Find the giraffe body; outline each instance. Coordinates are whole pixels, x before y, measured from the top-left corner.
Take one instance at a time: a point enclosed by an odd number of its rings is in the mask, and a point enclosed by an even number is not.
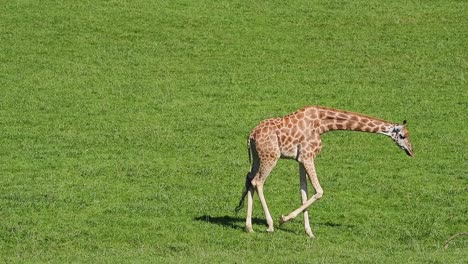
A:
[[[244,199],[247,195],[248,201],[246,223],[246,230],[249,232],[253,231],[252,226],[253,194],[256,190],[265,214],[268,227],[267,231],[274,231],[273,222],[263,192],[263,186],[266,179],[280,158],[294,159],[299,162],[300,185],[302,202],[301,206],[286,216],[282,216],[280,221],[283,223],[294,218],[303,211],[304,215],[305,232],[311,237],[313,236],[309,223],[307,208],[314,202],[322,197],[323,191],[319,183],[315,170],[314,159],[322,148],[320,137],[323,133],[335,130],[349,130],[383,134],[388,136],[410,156],[414,154],[409,138],[409,133],[405,127],[406,121],[401,125],[392,123],[379,119],[357,113],[317,106],[312,106],[303,108],[283,117],[267,119],[259,123],[251,132],[248,140],[249,148],[252,154],[252,167],[246,178],[246,187],[239,205],[236,211],[242,207]],[[307,198],[307,175],[316,192],[311,198]]]

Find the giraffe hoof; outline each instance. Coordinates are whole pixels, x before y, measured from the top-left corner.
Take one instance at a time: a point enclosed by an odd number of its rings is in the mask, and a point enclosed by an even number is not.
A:
[[[287,220],[285,216],[283,215],[282,215],[279,221],[281,226],[283,224],[287,221]]]
[[[253,233],[254,231],[252,227],[253,226],[246,226],[245,231],[248,233]]]
[[[271,233],[275,232],[274,231],[274,228],[272,227],[270,227],[266,229],[266,232]]]
[[[306,229],[305,232],[310,239],[311,237],[311,239],[315,238],[315,237],[310,229]]]

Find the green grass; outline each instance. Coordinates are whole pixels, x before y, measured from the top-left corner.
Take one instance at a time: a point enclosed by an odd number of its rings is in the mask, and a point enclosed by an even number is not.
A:
[[[0,7],[0,256],[1,262],[170,263],[301,263],[467,263],[468,236],[455,238],[444,250],[444,240],[457,233],[468,231],[468,83],[468,3],[463,1],[167,1],[3,1]],[[234,210],[242,191],[245,174],[249,168],[245,140],[250,130],[262,119],[284,115],[306,105],[322,105],[359,112],[397,122],[407,119],[416,153],[415,159],[408,158],[388,138],[364,133],[334,132],[323,136],[324,149],[315,162],[325,195],[310,211],[312,228],[317,238],[310,241],[303,232],[302,215],[268,235],[258,198],[254,206],[254,234],[244,234],[244,212],[236,216]],[[265,193],[274,220],[298,207],[300,198],[297,163],[281,160],[267,182]]]

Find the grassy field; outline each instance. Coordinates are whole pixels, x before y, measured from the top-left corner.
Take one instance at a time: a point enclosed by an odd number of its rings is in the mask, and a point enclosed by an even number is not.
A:
[[[5,0],[0,5],[0,260],[6,263],[53,262],[122,263],[466,263],[468,259],[468,236],[457,236],[444,249],[444,243],[450,236],[468,230],[468,2],[452,0],[414,1],[100,1],[61,1]],[[332,132],[323,137],[324,149],[315,162],[325,196],[310,209],[312,229],[317,238],[312,240],[303,233],[302,217],[277,228],[274,234],[265,233],[265,220],[257,198],[254,207],[254,234],[244,234],[244,211],[238,215],[234,213],[249,166],[246,145],[247,134],[260,120],[289,113],[306,105],[321,105],[359,112],[396,122],[407,119],[417,157],[410,159],[386,137],[356,132]],[[265,185],[265,195],[275,220],[296,208],[300,202],[297,162],[281,160]]]

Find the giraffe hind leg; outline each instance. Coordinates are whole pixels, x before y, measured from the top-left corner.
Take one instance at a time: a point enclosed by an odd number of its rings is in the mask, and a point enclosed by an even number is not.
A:
[[[263,187],[265,182],[271,171],[274,167],[276,165],[277,159],[276,160],[272,160],[268,162],[264,161],[264,162],[260,164],[260,166],[259,170],[257,174],[252,181],[252,184],[257,192],[258,195],[265,215],[267,224],[268,226],[267,230],[268,232],[272,232],[274,231],[274,227],[273,220],[269,211],[266,200],[264,196]]]
[[[254,164],[257,163],[254,161],[251,172],[248,173],[246,179],[246,184],[247,200],[247,204],[246,225],[246,232],[253,232],[252,221],[253,203],[253,199],[255,191],[256,188],[252,185],[252,181],[254,176],[258,173],[258,165]]]
[[[253,232],[252,221],[253,203],[253,198],[254,190],[253,186],[249,186],[248,190],[247,191],[247,207],[246,224],[245,231],[249,233]]]
[[[271,142],[268,144],[264,145],[259,149],[254,140],[252,140],[250,145],[252,153],[252,168],[250,176],[253,176],[247,193],[248,199],[248,205],[246,223],[246,230],[251,233],[252,229],[252,224],[251,220],[253,207],[253,193],[256,191],[259,197],[266,218],[267,226],[268,224],[267,232],[274,232],[274,227],[272,218],[268,208],[266,200],[264,196],[263,189],[264,183],[272,170],[275,166],[280,156],[280,152],[278,146],[277,146]]]
[[[247,198],[247,207],[246,222],[246,226],[245,228],[246,232],[253,232],[252,221],[253,204],[253,200],[255,189],[255,188],[252,184],[252,182],[254,178],[258,173],[260,166],[260,161],[258,157],[258,153],[256,151],[255,147],[255,143],[254,141],[250,143],[250,147],[252,147],[252,158],[251,156],[252,164],[250,172],[248,173],[246,177],[246,181],[245,185]]]

